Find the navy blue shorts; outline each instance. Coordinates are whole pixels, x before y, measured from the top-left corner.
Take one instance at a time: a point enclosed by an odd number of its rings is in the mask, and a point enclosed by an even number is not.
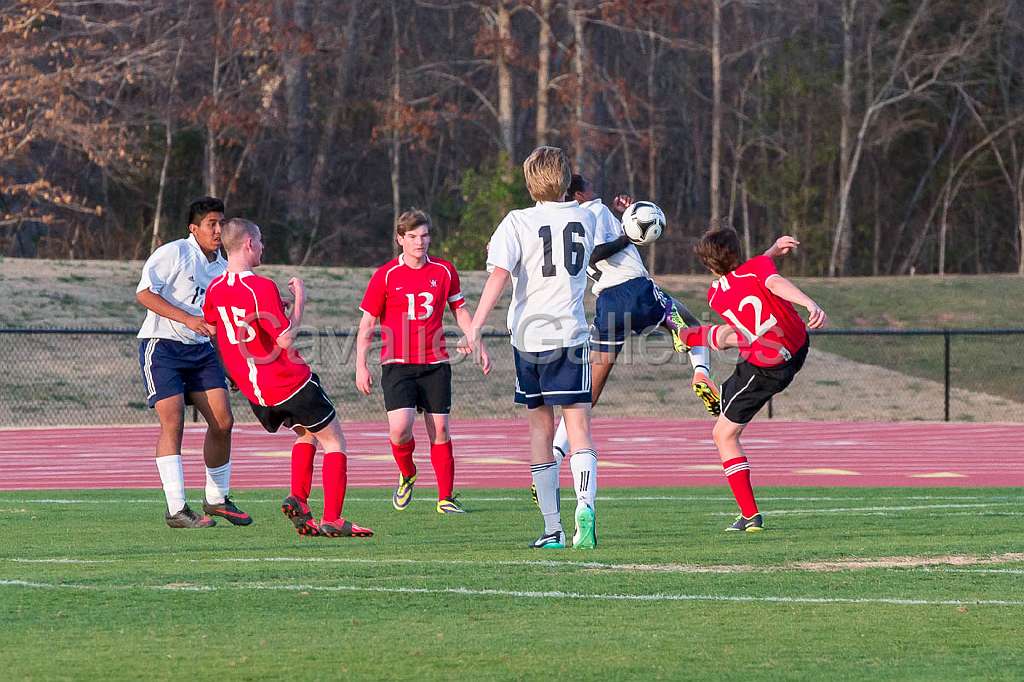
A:
[[[591,345],[594,350],[616,354],[622,348],[629,333],[639,334],[651,331],[661,325],[666,313],[666,307],[670,300],[650,278],[639,277],[601,291],[597,298]]]
[[[515,402],[531,409],[544,405],[567,405],[592,402],[589,348],[586,343],[578,346],[531,353],[513,348],[516,377]]]
[[[139,360],[148,406],[152,409],[159,400],[184,393],[186,404],[190,404],[189,393],[227,387],[225,375],[215,350],[211,343],[187,344],[172,340],[151,338],[141,340],[139,350]]]

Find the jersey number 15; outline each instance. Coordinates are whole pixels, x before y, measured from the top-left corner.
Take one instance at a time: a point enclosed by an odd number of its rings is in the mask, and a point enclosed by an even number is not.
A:
[[[237,345],[240,343],[249,343],[256,337],[256,333],[252,326],[245,321],[246,311],[240,308],[232,307],[230,318],[226,308],[218,305],[217,310],[222,320],[227,338],[232,345]],[[243,332],[243,338],[239,338],[239,336],[236,332],[236,328]]]

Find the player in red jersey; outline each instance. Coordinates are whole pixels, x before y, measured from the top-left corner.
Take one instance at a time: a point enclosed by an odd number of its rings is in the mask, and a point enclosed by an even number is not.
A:
[[[305,290],[301,279],[289,279],[289,289],[294,297],[291,315],[287,314],[277,286],[272,280],[253,274],[252,269],[260,264],[263,248],[259,226],[249,221],[234,217],[222,227],[221,238],[228,257],[227,271],[210,284],[203,308],[205,320],[216,328],[217,347],[228,374],[250,402],[253,413],[268,432],[276,432],[282,424],[296,431],[297,437],[292,449],[290,494],[282,503],[282,510],[291,520],[300,535],[370,537],[374,531],[349,522],[342,515],[347,479],[347,459],[344,453],[345,441],[334,406],[321,387],[318,377],[294,348],[305,305]],[[319,524],[315,521],[308,505],[317,442],[324,448],[322,471],[324,491],[324,513]]]
[[[445,304],[451,309],[461,330],[468,334],[472,318],[461,290],[458,274],[451,262],[428,257],[431,222],[426,212],[413,209],[400,215],[396,227],[396,240],[403,251],[400,255],[377,269],[371,278],[360,307],[363,312],[357,338],[356,387],[369,396],[372,382],[367,363],[367,354],[378,319],[382,329],[381,380],[389,426],[390,446],[400,472],[399,481],[392,498],[395,510],[405,510],[410,503],[417,472],[413,459],[415,444],[413,429],[417,410],[422,411],[430,443],[430,458],[438,484],[437,513],[461,513],[465,511],[453,496],[454,460],[449,431],[449,416],[451,405],[451,370],[442,327]],[[485,351],[479,357],[484,374],[490,371],[490,360]]]
[[[740,241],[734,229],[727,227],[708,230],[694,248],[696,254],[717,279],[708,290],[708,305],[727,321],[727,325],[709,325],[677,331],[687,347],[706,345],[715,350],[734,347],[739,349],[739,361],[733,374],[721,387],[721,413],[713,429],[713,439],[718,449],[727,480],[742,513],[726,531],[761,531],[764,520],[758,509],[750,482],[750,467],[740,442],[743,429],[770,398],[787,387],[804,364],[809,346],[809,338],[803,321],[794,309],[793,303],[806,308],[809,315],[806,327],[817,330],[827,323],[827,315],[811,298],[777,272],[772,256],[787,254],[799,244],[794,238],[782,237],[765,254],[740,263]]]

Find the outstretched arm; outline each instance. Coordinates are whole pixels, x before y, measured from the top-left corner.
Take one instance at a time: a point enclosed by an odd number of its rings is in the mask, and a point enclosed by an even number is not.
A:
[[[624,249],[632,243],[627,236],[623,235],[614,240],[594,247],[589,263],[593,266]]]
[[[788,235],[784,235],[776,240],[774,244],[765,251],[763,255],[773,258],[779,256],[786,255],[793,251],[799,246],[800,242]]]
[[[764,284],[772,293],[789,302],[806,308],[809,315],[807,323],[808,328],[815,329],[823,327],[827,322],[827,315],[814,301],[795,285],[785,278],[779,275],[771,276]]]

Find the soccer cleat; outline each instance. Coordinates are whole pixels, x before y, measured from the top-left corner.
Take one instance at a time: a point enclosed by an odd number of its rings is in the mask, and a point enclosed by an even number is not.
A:
[[[165,520],[168,526],[172,528],[204,528],[216,526],[216,521],[208,515],[200,515],[195,512],[186,504],[181,510],[174,514],[165,513]]]
[[[719,416],[721,412],[721,401],[719,392],[717,387],[711,379],[702,371],[696,371],[693,376],[691,387],[695,394],[703,403],[707,411],[713,416]]]
[[[559,530],[552,533],[545,533],[527,547],[533,549],[565,549],[565,538],[563,530]]]
[[[664,321],[665,326],[669,329],[674,351],[680,353],[684,353],[689,351],[690,347],[685,344],[680,334],[687,326],[685,321],[673,301],[667,309]]]
[[[319,525],[320,535],[328,537],[372,537],[373,533],[372,529],[367,528],[356,525],[340,517],[338,520],[328,522],[323,520]]]
[[[590,505],[583,503],[578,503],[575,514],[575,522],[576,526],[573,538],[573,549],[593,549],[597,547],[596,528],[596,517],[594,509]]]
[[[741,515],[737,517],[734,523],[725,529],[728,532],[736,532],[740,531],[751,532],[761,532],[764,528],[763,516],[759,513],[748,518]]]
[[[406,509],[410,504],[412,497],[413,487],[417,478],[417,474],[413,474],[410,478],[406,478],[400,474],[399,482],[393,494],[393,505],[395,509],[401,511]]]
[[[436,509],[439,514],[458,514],[467,513],[464,507],[460,504],[455,496],[454,496],[437,501]]]
[[[229,497],[225,496],[224,502],[216,504],[209,504],[204,500],[203,505],[203,509],[205,513],[211,516],[220,516],[227,519],[232,524],[238,526],[246,526],[252,524],[253,521],[250,515],[241,510],[233,503]]]
[[[537,491],[536,484],[531,483],[530,490],[531,499],[534,505],[536,505],[539,509],[539,501],[537,495]]]
[[[295,527],[298,534],[305,536],[316,536],[320,535],[320,528],[313,518],[311,511],[306,503],[293,496],[288,496],[282,503],[281,510],[291,521]]]

